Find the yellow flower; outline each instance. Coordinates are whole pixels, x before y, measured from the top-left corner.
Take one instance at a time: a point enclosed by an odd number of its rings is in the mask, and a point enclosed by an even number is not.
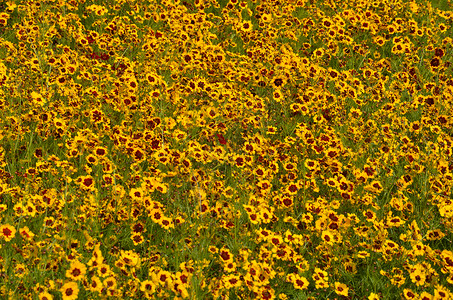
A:
[[[32,240],[35,235],[33,232],[31,232],[27,226],[22,227],[19,231],[19,232],[23,238],[28,240]]]
[[[423,286],[425,285],[426,275],[424,271],[419,268],[416,268],[415,271],[410,273],[410,277],[413,283],[414,283],[418,286]]]
[[[141,200],[144,195],[144,192],[142,188],[131,188],[129,195],[130,195],[132,199],[137,201]]]
[[[102,283],[104,287],[110,290],[115,290],[117,286],[117,280],[112,276],[108,277],[102,282]]]
[[[82,263],[78,261],[75,261],[71,263],[70,269],[66,271],[66,277],[67,277],[75,281],[77,281],[83,279],[86,273],[86,266]]]
[[[370,293],[369,297],[368,295],[368,300],[379,300],[380,298],[378,294],[374,293]]]
[[[103,277],[110,276],[111,272],[110,266],[106,264],[100,263],[97,268],[97,272],[100,277]]]
[[[7,25],[7,21],[9,18],[9,14],[5,13],[1,13],[3,14],[0,14],[0,26],[5,26]]]
[[[268,126],[267,130],[267,134],[268,134],[272,135],[277,133],[277,128],[273,126]]]
[[[410,1],[409,6],[410,10],[414,13],[418,13],[417,12],[419,9],[419,7],[415,1],[411,2]]]
[[[154,283],[157,283],[161,285],[161,286],[170,285],[173,281],[172,277],[170,272],[164,270],[160,270],[156,275],[155,273],[151,274],[151,278],[152,277]]]
[[[34,104],[39,104],[37,105],[43,106],[46,102],[46,101],[42,96],[42,95],[38,93],[33,91],[31,94],[32,100]]]
[[[220,257],[225,264],[230,263],[228,262],[233,262],[233,254],[227,248],[223,247],[219,252]]]
[[[78,286],[76,282],[68,282],[62,286],[60,290],[62,293],[62,299],[65,300],[73,300],[77,299],[79,291],[79,290]]]
[[[25,211],[26,215],[33,217],[35,216],[37,211],[36,212],[36,208],[35,206],[32,202],[28,201],[25,207]]]
[[[131,235],[131,240],[132,240],[134,245],[136,246],[144,242],[144,239],[141,233],[135,233]]]
[[[417,299],[419,295],[418,294],[413,292],[413,291],[409,289],[405,289],[403,290],[403,294],[406,300],[407,299]]]
[[[239,276],[234,274],[228,274],[230,275],[225,275],[222,279],[226,288],[230,289],[232,288],[241,286],[242,283]]]
[[[284,300],[285,300],[289,299],[287,295],[283,293],[281,293],[277,296],[279,296],[279,299]]]
[[[43,292],[38,295],[39,299],[40,300],[53,300],[53,296],[47,292]]]
[[[264,22],[268,23],[272,21],[272,16],[270,14],[264,13],[261,16],[261,20]]]
[[[433,295],[432,295],[429,293],[425,291],[424,291],[420,294],[419,299],[433,299]]]
[[[144,292],[147,294],[153,294],[155,291],[157,287],[154,281],[150,280],[146,280],[142,282],[141,281],[140,290],[140,291]]]
[[[127,250],[129,251],[121,251],[121,257],[123,261],[126,265],[136,267],[140,267],[141,261],[140,255],[131,250]]]
[[[240,27],[241,31],[248,32],[252,31],[253,27],[252,23],[249,21],[245,21],[241,23]]]
[[[28,270],[24,264],[20,263],[15,266],[14,275],[20,278],[24,277],[28,272]]]
[[[336,294],[346,296],[348,296],[348,288],[345,284],[337,282],[335,282],[335,290]]]
[[[453,205],[449,204],[451,205],[444,205],[439,208],[439,212],[442,217],[448,218],[453,217]]]
[[[103,285],[99,277],[94,275],[91,280],[91,282],[87,288],[89,290],[93,292],[101,292],[103,288]]]
[[[322,230],[322,234],[321,236],[324,241],[329,245],[333,245],[334,243],[334,235],[328,230],[324,230],[323,232]]]
[[[436,288],[434,292],[434,298],[437,299],[448,299],[451,295],[451,293],[448,289],[441,285],[436,285],[435,288]]]
[[[14,238],[16,231],[16,229],[12,226],[8,224],[6,224],[0,226],[0,236],[4,238],[7,242],[12,240],[12,238]]]
[[[160,219],[159,223],[164,229],[169,230],[170,228],[174,228],[174,225],[171,218],[169,218],[164,216]]]
[[[319,268],[315,268],[314,273],[312,276],[313,280],[315,280],[315,286],[317,289],[329,287],[328,280],[328,273],[325,271]]]
[[[287,280],[293,283],[294,287],[294,288],[302,290],[304,290],[308,288],[309,284],[308,280],[304,277],[301,276],[297,274],[292,273],[287,276]]]

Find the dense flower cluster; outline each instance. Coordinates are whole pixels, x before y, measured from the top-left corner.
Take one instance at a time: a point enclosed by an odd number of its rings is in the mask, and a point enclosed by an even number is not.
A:
[[[357,0],[331,1],[184,0],[114,1],[71,0],[9,1],[0,6],[0,296],[15,299],[322,299],[451,299],[453,295],[453,130],[452,10],[450,1]]]

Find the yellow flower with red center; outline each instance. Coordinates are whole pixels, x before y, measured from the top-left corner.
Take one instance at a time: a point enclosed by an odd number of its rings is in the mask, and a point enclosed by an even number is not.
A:
[[[144,280],[146,281],[142,281],[140,287],[140,291],[144,292],[146,294],[152,295],[156,290],[157,287],[154,281],[150,280]]]
[[[66,277],[67,277],[75,281],[77,281],[83,279],[86,273],[86,266],[82,263],[78,261],[75,261],[71,263],[70,269],[66,271]]]
[[[75,282],[67,282],[62,286],[60,290],[62,294],[62,299],[65,300],[74,300],[78,298],[79,289],[77,283]]]
[[[292,273],[287,276],[287,281],[293,283],[295,289],[304,290],[308,288],[309,284],[308,280],[304,277],[297,274]]]
[[[336,294],[344,296],[348,296],[348,292],[349,288],[344,284],[343,283],[335,282],[335,290]]]
[[[0,237],[3,237],[7,242],[12,240],[14,238],[16,231],[16,229],[12,226],[8,224],[5,224],[0,226]]]
[[[19,232],[24,239],[28,240],[32,240],[35,235],[33,232],[31,232],[29,228],[27,227],[29,226],[26,226],[22,227],[19,231]]]
[[[52,295],[47,292],[42,292],[38,295],[39,299],[40,300],[52,300],[54,299]]]
[[[248,32],[252,31],[253,27],[252,23],[249,21],[245,21],[240,24],[240,30],[244,32]]]

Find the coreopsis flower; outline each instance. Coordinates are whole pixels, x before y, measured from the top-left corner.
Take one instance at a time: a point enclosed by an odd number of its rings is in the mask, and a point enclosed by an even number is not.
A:
[[[98,276],[94,275],[91,279],[91,282],[90,282],[88,287],[86,288],[90,291],[95,292],[101,292],[103,288],[103,286],[102,282]]]
[[[240,30],[244,32],[249,32],[253,30],[253,26],[251,22],[249,21],[245,21],[240,24]]]
[[[8,224],[5,224],[0,226],[0,237],[3,237],[7,242],[11,241],[14,237],[16,232],[16,229],[12,226]]]
[[[344,296],[348,296],[348,292],[349,288],[344,284],[343,283],[335,282],[335,290],[336,294]]]
[[[418,299],[418,297],[419,295],[411,290],[412,289],[404,289],[403,291],[403,295],[407,300],[412,299]]]
[[[298,289],[299,290],[304,290],[308,288],[309,284],[308,280],[304,277],[297,274],[292,273],[287,276],[287,280],[292,283],[293,283],[294,288]]]
[[[70,268],[70,269],[66,271],[66,277],[67,277],[75,281],[81,280],[85,277],[86,271],[86,265],[78,261],[75,261],[71,263]]]
[[[161,218],[159,223],[164,229],[169,230],[170,228],[174,228],[174,224],[171,218],[165,217],[165,216]]]
[[[222,281],[226,288],[233,288],[241,286],[242,282],[240,279],[240,276],[233,274],[230,274],[223,276]]]
[[[327,230],[323,230],[325,231],[322,231],[321,238],[329,245],[333,245],[334,243],[334,236],[331,231]]]
[[[53,300],[54,298],[53,296],[46,291],[45,292],[41,292],[38,296],[39,300]]]
[[[141,282],[140,287],[140,291],[144,292],[146,296],[154,294],[154,291],[155,293],[157,287],[155,282],[151,280],[145,280]]]
[[[33,103],[38,105],[40,106],[44,106],[46,103],[47,102],[42,95],[38,93],[33,91],[31,94],[32,99]]]
[[[368,297],[368,300],[377,300],[381,299],[379,295],[375,293],[372,292]]]
[[[101,277],[103,278],[111,275],[111,270],[109,265],[101,263],[97,267],[97,274]]]
[[[79,288],[78,289],[78,284],[75,282],[66,282],[60,289],[60,290],[62,294],[62,299],[65,300],[74,300],[78,298]]]
[[[219,250],[219,255],[223,263],[224,261],[225,265],[226,263],[233,262],[233,254],[227,248],[223,248]]]
[[[35,235],[33,232],[31,232],[29,228],[27,227],[29,226],[26,226],[22,227],[19,231],[19,232],[24,239],[28,240],[32,240]]]

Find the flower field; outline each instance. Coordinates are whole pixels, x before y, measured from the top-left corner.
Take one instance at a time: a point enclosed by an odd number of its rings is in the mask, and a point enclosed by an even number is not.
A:
[[[14,1],[0,2],[0,299],[406,299],[453,299],[453,1],[353,0],[336,1],[294,0],[149,0],[80,0]]]

